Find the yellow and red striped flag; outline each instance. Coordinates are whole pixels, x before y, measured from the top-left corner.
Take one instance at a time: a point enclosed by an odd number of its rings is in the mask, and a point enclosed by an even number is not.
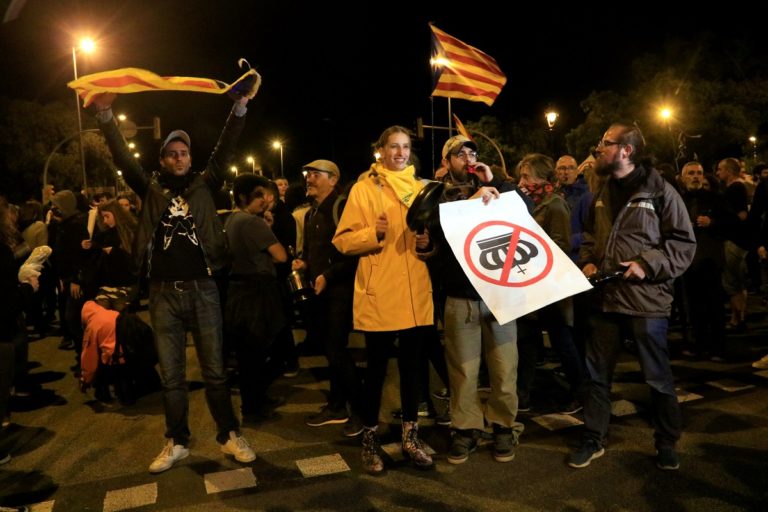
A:
[[[68,83],[68,87],[74,89],[83,100],[84,107],[90,105],[96,95],[104,93],[116,93],[120,94],[150,91],[184,91],[222,94],[232,91],[242,96],[253,98],[261,84],[261,76],[252,68],[231,85],[214,79],[178,76],[164,77],[143,69],[135,68],[121,68],[119,69],[90,74]]]
[[[491,107],[507,80],[505,76],[494,59],[480,50],[461,41],[430,24],[432,32],[433,50],[433,60],[436,64],[435,86],[432,95],[451,98],[456,98],[482,102]]]
[[[474,139],[460,120],[456,114],[452,114],[453,120],[458,133],[462,135],[470,140],[474,140]]]

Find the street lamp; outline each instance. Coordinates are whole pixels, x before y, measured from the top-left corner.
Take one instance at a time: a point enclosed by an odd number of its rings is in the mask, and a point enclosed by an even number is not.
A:
[[[235,166],[231,166],[230,169],[231,172],[235,174],[235,177],[239,176],[238,175],[238,168]]]
[[[753,156],[753,160],[757,161],[757,140],[756,136],[750,136],[748,140],[752,144]]]
[[[80,99],[76,90],[75,92],[77,117],[80,155],[81,166],[83,177],[83,189],[87,191],[87,182],[85,156],[83,138],[82,119],[80,107]],[[87,53],[92,53],[95,48],[95,44],[93,40],[89,38],[83,38],[80,42],[80,51]],[[78,48],[73,45],[72,50],[74,80],[78,80],[77,61],[77,56]]]
[[[549,139],[551,150],[552,156],[555,157],[556,150],[553,132],[553,129],[559,116],[559,114],[550,106],[545,113],[545,118],[548,126],[549,132]]]
[[[280,151],[280,177],[284,177],[283,160],[283,147],[282,143],[278,140],[276,140],[272,143],[272,147],[275,149],[279,149]]]
[[[545,114],[545,118],[549,129],[551,132],[559,116],[559,114],[551,108],[550,107]]]
[[[246,159],[247,163],[251,164],[252,172],[253,173],[255,173],[255,160],[252,156],[248,156]]]

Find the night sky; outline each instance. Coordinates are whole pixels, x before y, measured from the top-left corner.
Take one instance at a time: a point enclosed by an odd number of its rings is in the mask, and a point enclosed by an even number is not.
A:
[[[235,64],[243,56],[263,75],[263,87],[249,106],[248,126],[240,144],[242,155],[259,153],[265,167],[279,168],[279,155],[268,145],[273,138],[283,139],[286,175],[296,176],[301,165],[317,158],[335,159],[349,179],[369,167],[370,145],[384,128],[395,123],[413,128],[417,115],[430,122],[430,20],[443,30],[495,57],[509,80],[493,107],[454,99],[454,112],[466,121],[488,114],[503,118],[540,116],[544,127],[543,111],[551,103],[560,111],[563,131],[584,121],[578,103],[594,90],[611,89],[621,91],[629,85],[631,61],[645,52],[657,52],[670,37],[696,38],[710,31],[724,38],[746,36],[755,39],[755,52],[765,53],[757,12],[743,20],[745,11],[709,14],[650,10],[641,2],[600,4],[557,10],[527,5],[534,13],[521,13],[519,3],[505,3],[514,16],[501,16],[485,2],[455,8],[446,3],[354,2],[355,9],[338,9],[333,2],[149,1],[58,1],[28,0],[18,19],[0,26],[0,94],[43,102],[60,99],[75,101],[65,83],[72,79],[71,46],[83,32],[97,39],[98,53],[78,59],[80,75],[122,67],[140,67],[165,75],[201,76],[231,82],[242,74]],[[221,128],[230,102],[222,96],[174,92],[121,95],[114,110],[126,113],[140,125],[150,124],[153,115],[162,117],[164,135],[176,127],[190,131],[197,167],[202,166]],[[446,99],[437,97],[433,103],[437,124],[446,124]],[[155,147],[143,161],[146,167],[155,168]],[[421,159],[428,160],[429,148],[420,148]],[[153,145],[148,135],[144,135],[143,146]],[[438,149],[446,136],[437,134]],[[9,2],[0,1],[3,11]]]

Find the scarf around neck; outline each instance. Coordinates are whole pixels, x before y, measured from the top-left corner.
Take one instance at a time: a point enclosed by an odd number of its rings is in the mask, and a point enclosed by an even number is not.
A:
[[[416,194],[420,188],[420,182],[414,177],[415,169],[412,165],[407,167],[401,171],[393,171],[386,169],[379,163],[372,165],[372,170],[387,182],[393,189],[397,197],[406,207],[410,206]]]

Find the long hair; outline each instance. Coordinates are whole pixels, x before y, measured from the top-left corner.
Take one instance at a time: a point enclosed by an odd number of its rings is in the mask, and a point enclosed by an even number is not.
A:
[[[99,215],[105,211],[111,213],[115,220],[115,227],[121,242],[119,247],[129,254],[132,252],[132,245],[135,235],[137,225],[137,221],[135,217],[124,210],[120,204],[114,198],[98,206]]]

